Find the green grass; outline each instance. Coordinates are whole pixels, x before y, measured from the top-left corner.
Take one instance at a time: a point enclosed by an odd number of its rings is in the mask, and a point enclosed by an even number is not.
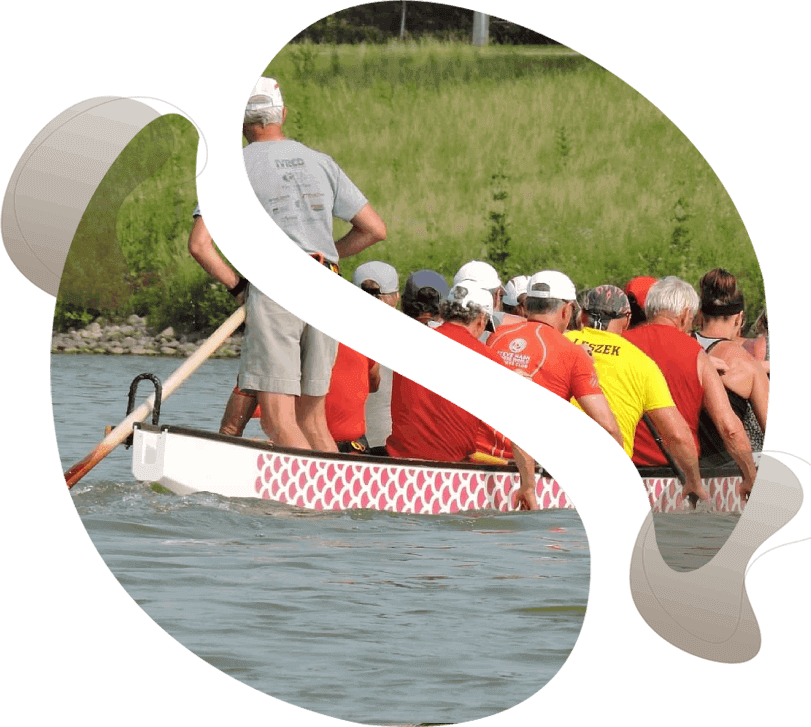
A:
[[[367,195],[388,225],[389,239],[345,263],[345,275],[368,259],[383,259],[396,266],[402,277],[421,267],[433,267],[450,277],[465,260],[486,256],[495,175],[501,170],[506,198],[497,203],[509,223],[510,257],[501,272],[508,276],[553,267],[567,272],[579,288],[607,282],[623,284],[635,274],[679,275],[695,285],[703,273],[715,266],[725,266],[739,277],[752,311],[763,306],[763,286],[752,245],[733,204],[701,154],[661,112],[627,85],[597,65],[562,48],[474,48],[465,44],[429,42],[402,45],[329,47],[297,45],[285,48],[264,73],[279,79],[289,110],[288,134],[333,156]]]
[[[499,271],[506,277],[553,267],[567,273],[579,288],[610,282],[622,285],[633,275],[677,275],[696,285],[702,274],[716,266],[726,267],[740,279],[752,321],[764,304],[763,286],[754,250],[734,205],[700,153],[661,112],[627,85],[597,65],[561,46],[474,48],[466,43],[427,42],[344,46],[288,45],[269,65],[264,74],[279,79],[288,109],[287,135],[333,156],[363,191],[388,225],[388,240],[343,263],[342,274],[349,279],[356,265],[371,259],[383,259],[398,268],[402,283],[411,271],[430,266],[450,278],[462,263],[475,258],[486,259],[494,218],[506,223],[508,257]],[[207,294],[201,272],[185,250],[195,198],[193,178],[197,136],[187,121],[174,118],[169,161],[126,196],[118,215],[115,231],[134,277],[160,280],[160,288],[140,294],[141,308],[156,308],[157,291],[188,289]],[[160,315],[167,324],[183,313],[164,301]],[[203,306],[213,321],[229,301],[219,295],[220,303]],[[349,225],[336,221],[336,236],[343,235]]]

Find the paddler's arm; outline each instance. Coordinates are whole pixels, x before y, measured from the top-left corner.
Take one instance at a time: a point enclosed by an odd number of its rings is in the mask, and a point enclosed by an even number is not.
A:
[[[709,500],[709,496],[701,481],[698,459],[698,454],[693,436],[685,420],[676,406],[653,409],[646,412],[660,435],[664,446],[673,459],[685,475],[686,482],[683,486],[683,492],[685,496],[692,493],[702,500]]]
[[[770,383],[768,374],[762,363],[752,360],[752,367],[754,371],[753,380],[752,391],[749,398],[755,416],[763,432],[766,430],[766,418],[768,407],[769,389]]]
[[[537,502],[536,493],[536,486],[535,463],[533,459],[513,442],[512,449],[514,458],[519,471],[520,481],[520,486],[515,496],[514,506],[518,509],[536,510],[540,509]]]
[[[334,243],[340,259],[355,255],[378,242],[385,240],[387,233],[386,225],[380,217],[370,205],[366,204],[350,222],[352,227],[348,233]]]
[[[216,249],[212,238],[201,216],[196,214],[189,238],[188,245],[189,253],[208,274],[230,290],[234,288],[240,282],[241,278],[225,261]]]
[[[377,361],[369,368],[369,387],[370,393],[374,393],[378,391],[381,383],[380,365]]]

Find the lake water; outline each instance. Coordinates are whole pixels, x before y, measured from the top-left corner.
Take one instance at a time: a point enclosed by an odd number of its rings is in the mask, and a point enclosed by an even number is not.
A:
[[[156,492],[131,477],[130,451],[120,446],[71,490],[78,513],[106,564],[136,602],[173,637],[210,664],[264,693],[330,716],[367,724],[455,723],[481,718],[511,707],[535,693],[555,675],[574,646],[582,624],[588,598],[590,559],[586,533],[576,512],[498,513],[432,517],[358,511],[321,513],[306,512],[267,501],[230,499],[204,494],[183,497]],[[81,459],[103,438],[103,428],[125,418],[129,382],[140,373],[152,372],[164,381],[181,363],[179,359],[56,355],[52,357],[52,393],[59,451],[64,469]],[[207,361],[161,408],[161,422],[216,430],[236,375],[237,363],[231,359]],[[696,513],[657,517],[659,545],[676,569],[694,568],[712,557],[737,521],[734,516]],[[250,423],[246,436],[261,436],[256,422]],[[144,381],[136,405],[152,391]]]

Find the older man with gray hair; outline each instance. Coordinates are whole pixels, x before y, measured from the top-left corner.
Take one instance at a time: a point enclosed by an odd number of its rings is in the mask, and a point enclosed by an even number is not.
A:
[[[683,486],[683,493],[706,501],[709,496],[702,483],[698,462],[698,450],[689,428],[674,402],[665,379],[655,361],[622,335],[628,328],[631,312],[629,301],[623,290],[613,285],[602,285],[588,291],[583,298],[580,316],[582,328],[576,331],[569,331],[564,335],[575,343],[586,343],[590,347],[600,384],[622,432],[624,450],[632,458],[635,432],[640,421],[646,415],[660,434],[665,447],[687,479]]]
[[[700,451],[699,430],[702,408],[706,411],[720,435],[729,454],[739,467],[743,476],[740,492],[745,496],[750,492],[756,475],[750,443],[742,423],[731,407],[722,380],[708,356],[697,341],[689,335],[700,304],[698,294],[690,284],[672,275],[655,283],[648,292],[645,305],[646,323],[625,332],[624,336],[656,362],[664,376],[677,407],[691,431],[696,446]],[[648,427],[641,423],[637,428],[634,443],[633,461],[639,465],[655,465],[666,464],[666,460]]]
[[[330,157],[285,137],[282,126],[288,114],[277,82],[271,78],[260,78],[254,87],[244,112],[243,133],[249,144],[243,148],[244,163],[254,192],[267,213],[302,250],[337,272],[339,259],[353,255],[386,237],[386,226],[357,187]],[[237,390],[255,394],[261,406],[261,428],[273,443],[297,448],[336,452],[336,446],[327,429],[324,404],[338,343],[284,309],[233,270],[216,249],[198,207],[194,213],[194,223],[189,240],[189,253],[212,276],[240,300],[246,293],[246,332],[241,356]],[[351,229],[337,241],[333,241],[333,216],[351,223]]]

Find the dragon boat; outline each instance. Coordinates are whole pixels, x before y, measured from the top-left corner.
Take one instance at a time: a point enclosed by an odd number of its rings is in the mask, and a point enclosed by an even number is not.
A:
[[[519,475],[516,466],[466,463],[445,463],[354,454],[324,453],[280,447],[266,441],[233,437],[180,426],[135,423],[132,436],[132,469],[136,480],[158,484],[179,495],[208,492],[227,497],[268,499],[292,506],[316,510],[370,509],[391,512],[433,515],[485,510],[514,511],[513,494],[519,489]],[[669,467],[638,468],[653,511],[666,513],[690,509],[694,506],[682,493],[681,483]],[[743,505],[735,489],[742,479],[733,464],[710,469],[702,467],[703,480],[715,511],[741,513]],[[537,475],[536,496],[541,509],[575,508],[559,483],[542,469]]]

